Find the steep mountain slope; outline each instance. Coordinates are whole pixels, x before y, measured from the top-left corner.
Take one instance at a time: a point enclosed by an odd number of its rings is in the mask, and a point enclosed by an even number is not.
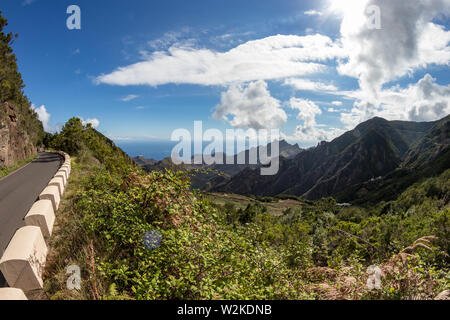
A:
[[[450,115],[438,121],[431,123],[432,127],[419,139],[414,143],[405,155],[403,161],[397,169],[378,179],[371,180],[353,186],[336,194],[336,198],[341,201],[352,201],[355,203],[375,203],[382,200],[386,201],[394,199],[396,195],[402,192],[411,185],[428,177],[439,175],[450,167]]]
[[[450,147],[450,115],[435,123],[435,124],[427,133],[427,134],[417,141],[408,152],[402,165],[404,167],[410,167],[414,168],[421,167],[425,164],[431,161],[435,161],[439,157],[447,152]]]
[[[26,159],[37,152],[37,146],[42,143],[44,133],[42,123],[37,119],[37,115],[31,108],[31,104],[25,96],[22,90],[24,86],[21,75],[18,70],[17,59],[13,52],[11,45],[17,35],[3,33],[4,26],[7,26],[7,20],[2,17],[0,12],[0,166],[7,166],[11,165],[17,161]]]
[[[281,160],[279,173],[275,176],[263,177],[258,172],[248,169],[241,172],[226,183],[218,183],[210,189],[216,191],[234,192],[243,194],[274,195],[282,193],[297,195],[310,199],[315,199],[340,193],[347,188],[356,185],[387,175],[403,165],[404,159],[412,157],[413,148],[423,148],[422,144],[414,145],[423,140],[423,145],[430,145],[427,141],[433,138],[437,133],[432,129],[438,122],[421,123],[398,121],[390,121],[380,118],[374,118],[359,125],[353,130],[346,133],[330,142],[323,142],[316,147],[303,151],[294,158]],[[447,143],[445,139],[441,137],[441,145]],[[418,153],[424,154],[422,150]]]

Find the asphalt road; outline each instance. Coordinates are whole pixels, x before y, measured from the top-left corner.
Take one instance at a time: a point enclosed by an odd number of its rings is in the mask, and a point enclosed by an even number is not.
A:
[[[39,157],[29,164],[6,177],[0,180],[0,257],[2,256],[11,239],[16,231],[25,225],[24,218],[36,200],[63,163],[63,157],[55,153],[39,153]],[[2,280],[0,274],[0,287]]]

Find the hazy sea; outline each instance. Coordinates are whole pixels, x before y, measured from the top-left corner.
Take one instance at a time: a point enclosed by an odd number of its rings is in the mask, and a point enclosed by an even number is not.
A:
[[[165,141],[115,141],[116,144],[126,152],[129,156],[134,157],[141,155],[145,158],[152,159],[161,160],[169,156],[170,158],[173,147],[179,142]]]
[[[180,141],[171,142],[173,141],[115,141],[116,145],[118,146],[130,156],[132,157],[141,156],[148,159],[152,159],[161,160],[165,158],[170,157],[173,149]],[[211,143],[209,142],[203,142],[203,149]],[[194,145],[192,142],[191,148],[192,156],[194,151]],[[226,150],[226,146],[224,144],[223,148],[224,152]],[[235,143],[235,150],[237,150],[237,146]]]

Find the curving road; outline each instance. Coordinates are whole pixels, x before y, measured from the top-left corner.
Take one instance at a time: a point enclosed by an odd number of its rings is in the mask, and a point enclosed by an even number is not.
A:
[[[0,180],[0,258],[4,252],[15,232],[17,230],[25,225],[24,218],[33,204],[63,163],[63,157],[55,153],[49,153],[41,152],[36,160]],[[0,287],[2,284],[2,277],[0,273]]]

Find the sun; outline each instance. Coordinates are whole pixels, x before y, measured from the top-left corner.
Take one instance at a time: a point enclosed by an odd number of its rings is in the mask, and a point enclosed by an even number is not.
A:
[[[368,4],[369,0],[328,0],[326,6],[326,10],[331,14],[336,14],[341,15],[345,17],[352,17],[352,16],[356,17],[360,15],[364,11]]]
[[[359,30],[361,26],[367,22],[367,18],[365,12],[370,0],[327,0],[327,5],[325,11],[328,16],[335,16],[342,20],[341,27],[341,32],[346,33],[350,33],[355,30]]]

